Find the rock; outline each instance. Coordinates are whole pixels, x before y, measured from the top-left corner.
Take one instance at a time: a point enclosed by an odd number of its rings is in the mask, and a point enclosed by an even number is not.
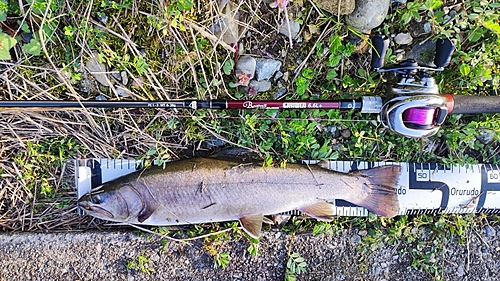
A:
[[[126,86],[127,85],[129,81],[127,72],[125,71],[123,71],[119,74],[121,74],[122,80],[122,84]]]
[[[484,144],[488,144],[492,142],[494,139],[494,138],[491,132],[487,130],[482,130],[482,132],[476,137],[478,141]]]
[[[459,263],[459,266],[457,267],[456,274],[460,277],[464,276],[465,272],[463,267],[463,263]]]
[[[496,236],[496,232],[495,229],[493,229],[490,225],[486,225],[485,229],[486,235],[490,237],[494,237]]]
[[[206,140],[206,144],[208,149],[212,148],[224,146],[225,142],[218,138],[214,136],[211,136],[210,138]]]
[[[355,6],[356,6],[355,0],[316,0],[316,3],[318,7],[336,15],[346,15],[350,14],[355,10]]]
[[[104,94],[99,94],[95,99],[99,101],[103,101],[107,100],[106,96],[102,95]]]
[[[423,26],[424,34],[430,33],[432,30],[431,24],[428,22],[426,22]]]
[[[287,89],[285,88],[279,88],[274,96],[274,98],[275,100],[280,98],[287,93]]]
[[[279,33],[284,35],[288,37],[289,36],[290,36],[295,39],[298,35],[300,30],[300,24],[292,19],[287,22],[286,22],[280,27],[279,32]],[[289,31],[290,28],[290,33]]]
[[[341,136],[344,138],[349,138],[351,135],[351,131],[349,129],[345,129],[341,131]]]
[[[268,80],[260,80],[262,81],[251,80],[249,86],[254,88],[256,92],[265,92],[271,89],[271,82]]]
[[[377,264],[377,265],[374,266],[372,270],[372,274],[374,275],[378,275],[381,271],[382,270],[381,266]]]
[[[118,95],[122,97],[130,97],[130,91],[127,89],[123,87],[119,86],[117,86],[115,90]]]
[[[408,1],[406,0],[391,0],[391,4],[397,4],[401,5],[406,3]]]
[[[92,54],[90,59],[86,62],[86,67],[89,73],[101,84],[106,87],[110,86],[110,83],[109,78],[106,72],[107,72],[106,65],[103,65],[105,64],[99,62],[96,54]]]
[[[103,24],[106,25],[109,19],[109,18],[106,14],[102,13],[98,13],[97,16],[97,20]]]
[[[237,11],[237,7],[231,2],[227,2],[222,9],[222,15],[218,22],[208,29],[217,37],[222,39],[225,43],[230,44],[236,43],[239,39],[239,27],[238,23],[239,19],[239,14]]]
[[[423,45],[417,44],[413,44],[412,49],[407,55],[406,53],[406,59],[413,59],[419,63],[422,64],[433,64],[434,57],[435,51],[436,43],[431,40],[426,41]]]
[[[274,59],[257,58],[256,61],[256,67],[255,76],[258,81],[264,80],[268,80],[273,76],[275,72],[279,70],[282,64],[281,61],[273,60]]]
[[[283,78],[283,73],[280,71],[278,71],[275,75],[274,79],[277,80],[281,78],[282,76]]]
[[[395,43],[401,45],[407,45],[411,44],[413,39],[411,35],[407,33],[400,33],[396,35],[394,39]]]
[[[362,32],[367,32],[376,27],[380,25],[384,20],[389,8],[390,0],[356,0],[356,7],[353,13],[350,14],[345,17],[345,21],[349,26]]]
[[[247,55],[244,55],[240,56],[235,66],[235,71],[237,75],[242,74],[247,74],[249,78],[253,78],[255,74],[256,66],[256,60],[254,57]]]
[[[333,138],[337,138],[340,137],[340,132],[339,128],[335,127],[337,126],[333,126],[329,125],[331,126],[327,126],[326,130],[331,134]]]
[[[350,240],[352,243],[356,243],[355,244],[360,242],[361,241],[361,237],[360,236],[355,234],[356,235],[351,236]]]
[[[120,72],[116,69],[112,69],[111,74],[111,76],[115,79],[120,82],[122,81],[122,77]]]

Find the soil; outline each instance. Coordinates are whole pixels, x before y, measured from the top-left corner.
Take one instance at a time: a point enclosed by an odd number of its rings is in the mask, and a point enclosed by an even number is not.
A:
[[[193,280],[284,280],[288,253],[298,252],[307,262],[306,272],[296,276],[298,280],[407,280],[435,280],[429,273],[411,268],[412,257],[406,253],[408,249],[400,245],[393,246],[383,245],[368,255],[360,255],[360,231],[345,229],[334,235],[324,235],[316,236],[309,234],[293,236],[280,231],[269,231],[264,233],[259,245],[260,254],[253,256],[246,250],[250,244],[244,237],[225,244],[224,251],[229,252],[230,261],[225,269],[214,268],[213,259],[204,248],[202,239],[192,241],[185,243],[170,241],[162,245],[157,239],[147,235],[138,236],[133,231],[45,233],[16,233],[0,235],[0,280]],[[500,280],[500,240],[498,235],[500,227],[496,226],[471,231],[462,243],[455,238],[445,242],[444,248],[435,259],[433,264],[440,268],[439,273],[443,280],[477,280],[486,281]],[[149,260],[143,264],[147,274],[138,267],[134,269],[127,269],[126,264],[133,260],[137,261],[139,256],[144,257]]]

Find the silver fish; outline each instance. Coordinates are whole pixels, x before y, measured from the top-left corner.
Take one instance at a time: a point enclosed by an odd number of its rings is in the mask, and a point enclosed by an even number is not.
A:
[[[239,220],[244,230],[252,237],[259,237],[264,215],[276,214],[293,210],[298,210],[316,219],[328,221],[334,217],[334,199],[342,199],[365,208],[378,215],[390,217],[396,216],[399,206],[395,190],[400,174],[400,166],[385,166],[346,174],[329,170],[317,165],[288,164],[286,168],[263,167],[260,163],[241,163],[209,158],[198,158],[167,163],[166,168],[153,167],[125,176],[101,186],[97,192],[93,192],[81,198],[78,203],[89,215],[105,220],[135,224],[163,226]]]

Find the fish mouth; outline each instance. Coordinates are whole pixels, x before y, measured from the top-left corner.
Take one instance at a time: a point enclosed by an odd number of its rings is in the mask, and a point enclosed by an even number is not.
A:
[[[80,201],[82,202],[78,202],[78,206],[85,210],[88,213],[94,215],[97,213],[102,215],[108,218],[113,219],[114,217],[114,215],[110,212],[90,202],[86,201]]]

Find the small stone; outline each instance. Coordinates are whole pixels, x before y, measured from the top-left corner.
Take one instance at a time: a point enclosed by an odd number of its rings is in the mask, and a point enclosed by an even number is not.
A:
[[[394,39],[395,43],[401,45],[407,45],[411,44],[413,39],[411,35],[407,33],[398,33]]]
[[[116,70],[118,69],[113,69],[111,72],[111,76],[115,79],[120,82],[122,81],[122,77],[120,72],[118,71]]]
[[[263,80],[261,81],[251,80],[249,86],[254,88],[257,92],[265,92],[270,90],[271,88],[271,82],[268,80]]]
[[[250,79],[254,77],[256,68],[256,59],[253,57],[249,55],[242,55],[238,60],[235,66],[235,71],[237,75],[243,74],[248,75]]]
[[[274,96],[275,101],[276,100],[280,98],[287,93],[287,89],[285,88],[279,88]]]
[[[351,131],[349,129],[345,129],[341,131],[341,136],[344,138],[349,138],[351,135]]]
[[[459,277],[460,277],[464,276],[465,272],[463,266],[463,265],[461,262],[457,268],[456,272]]]
[[[225,142],[218,138],[214,136],[211,136],[206,142],[207,148],[221,147],[222,146],[226,143]]]
[[[124,97],[130,97],[130,91],[127,89],[123,87],[119,86],[118,85],[115,89],[116,92],[119,96]]]
[[[144,79],[142,77],[138,77],[133,80],[135,81],[133,81],[131,86],[134,87],[141,87],[144,83]]]
[[[230,2],[228,2],[222,9],[222,15],[218,22],[208,29],[217,37],[222,39],[225,43],[230,44],[236,43],[239,39],[239,27],[238,23],[239,19],[239,13],[235,11],[237,10],[237,6]]]
[[[122,71],[120,72],[122,84],[126,86],[127,85],[129,81],[127,72],[126,71]]]
[[[282,79],[283,81],[288,82],[289,78],[289,72],[288,71],[284,73]]]
[[[424,34],[430,33],[432,31],[431,24],[428,22],[426,22],[423,26]]]
[[[351,14],[354,10],[356,5],[355,0],[316,0],[316,3],[318,7],[327,11],[335,15],[346,15]]]
[[[488,144],[492,142],[494,139],[493,135],[489,131],[485,130],[481,130],[483,131],[478,135],[477,136],[477,140],[482,143],[484,144]]]
[[[280,71],[279,71],[275,74],[274,79],[276,80],[281,79],[279,78],[283,77],[283,73]]]
[[[361,230],[357,233],[361,236],[366,236],[367,234],[367,230]]]
[[[300,30],[300,24],[297,22],[293,20],[288,20],[290,21],[286,22],[280,27],[279,32],[279,33],[284,35],[286,36],[290,36],[294,39],[297,38],[298,35]]]
[[[147,53],[146,54],[146,49],[145,48],[141,48],[140,47],[139,52],[142,57],[146,57]]]
[[[340,132],[339,128],[335,127],[337,126],[333,126],[329,125],[331,126],[327,126],[326,130],[331,134],[333,138],[337,138],[340,137]]]
[[[359,235],[355,234],[356,235],[351,236],[350,241],[353,243],[359,243],[361,241],[361,237]]]
[[[102,95],[104,94],[99,94],[95,99],[99,101],[102,100],[103,101],[107,100],[106,96]]]
[[[394,260],[398,260],[399,259],[399,255],[395,255],[391,258]]]
[[[105,25],[106,25],[109,19],[109,18],[106,14],[102,13],[98,13],[97,18],[98,21]]]
[[[89,72],[98,82],[104,86],[109,86],[110,82],[107,74],[106,73],[106,65],[103,65],[105,64],[99,62],[96,54],[92,54],[90,58],[86,63],[86,67]]]
[[[389,10],[390,0],[357,0],[355,10],[350,14],[345,17],[346,24],[359,31],[365,33],[378,26],[383,22]]]
[[[374,275],[378,275],[381,271],[382,269],[380,265],[375,265],[372,270],[372,274]]]
[[[486,225],[485,227],[485,231],[487,236],[494,237],[496,236],[496,232],[494,228],[489,225]]]
[[[256,61],[256,66],[255,77],[258,81],[265,80],[269,80],[275,73],[277,71],[281,68],[282,63],[281,62],[276,60],[263,58],[257,58]]]

